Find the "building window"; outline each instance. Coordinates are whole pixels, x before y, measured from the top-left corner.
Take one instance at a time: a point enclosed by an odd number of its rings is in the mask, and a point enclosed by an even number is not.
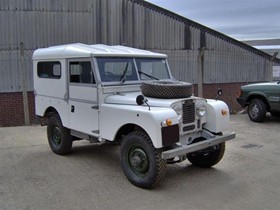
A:
[[[37,71],[38,77],[42,78],[59,79],[61,78],[61,63],[57,61],[54,61],[50,62],[38,62],[37,67]]]
[[[70,70],[70,82],[73,83],[82,83],[91,84],[95,84],[95,81],[93,73],[91,66],[91,62],[89,61],[84,61],[80,62],[70,62],[69,68]]]

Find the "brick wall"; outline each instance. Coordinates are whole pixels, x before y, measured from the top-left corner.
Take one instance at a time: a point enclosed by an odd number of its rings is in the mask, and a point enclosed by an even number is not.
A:
[[[23,97],[21,92],[17,92],[13,93],[0,93],[0,127],[15,126],[19,126],[24,125],[24,120],[23,101]],[[34,96],[33,92],[28,92],[28,101],[30,120],[31,124],[33,124],[35,120],[35,111]]]
[[[15,126],[20,126],[24,125],[23,99],[21,91],[14,93],[0,93],[0,127]],[[204,97],[206,98],[210,98],[214,99],[216,97],[217,89],[222,87],[223,91],[223,95],[219,99],[226,102],[230,109],[231,113],[235,113],[241,109],[240,105],[236,102],[236,98],[238,95],[241,86],[246,83],[234,83],[232,84],[210,84],[204,85],[203,89]],[[28,92],[28,100],[30,119],[30,124],[35,124],[37,123],[35,115],[35,111],[34,96],[33,92]],[[197,95],[197,85],[194,85],[194,94]]]
[[[223,84],[208,84],[203,86],[203,92],[204,98],[216,99],[217,91],[220,88],[222,88],[223,92],[222,96],[218,97],[220,98],[218,99],[223,101],[229,106],[230,112],[234,114],[241,110],[241,106],[237,103],[236,99],[239,94],[240,87],[243,85],[248,84],[246,83],[227,83]],[[194,88],[194,94],[197,95],[197,85],[195,85]]]

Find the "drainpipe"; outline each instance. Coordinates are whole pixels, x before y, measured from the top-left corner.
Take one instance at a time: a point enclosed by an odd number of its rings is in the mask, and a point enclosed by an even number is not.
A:
[[[204,47],[202,47],[199,51],[197,62],[198,66],[197,76],[198,88],[198,97],[203,97],[203,87],[204,73],[203,75],[204,69],[204,51],[207,49]]]
[[[24,119],[25,125],[30,125],[29,110],[28,103],[27,86],[26,88],[27,82],[27,74],[26,69],[24,63],[24,46],[22,42],[20,44],[20,61],[21,65],[22,81],[22,85],[23,99],[23,103]]]

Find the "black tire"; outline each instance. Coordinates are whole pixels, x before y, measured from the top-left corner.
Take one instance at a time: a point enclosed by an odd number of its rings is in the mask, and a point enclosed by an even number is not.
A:
[[[264,121],[264,120],[266,116],[267,109],[267,105],[265,104],[263,100],[259,99],[254,99],[250,101],[248,108],[248,115],[251,120],[251,121],[256,122],[260,122]]]
[[[50,147],[54,153],[58,154],[59,155],[65,155],[70,153],[72,148],[72,137],[69,130],[63,126],[60,118],[57,114],[53,114],[52,116],[51,114],[48,120],[47,131],[48,140]]]
[[[157,98],[164,98],[168,99],[177,98],[186,98],[190,97],[193,93],[193,88],[192,84],[184,82],[176,81],[164,81],[158,80],[160,81],[155,81],[143,82],[141,86],[141,90],[143,94],[144,95],[148,97]]]
[[[154,147],[149,137],[143,132],[139,131],[135,131],[125,136],[121,144],[121,163],[123,171],[125,175],[130,182],[136,186],[143,188],[150,189],[160,182],[164,178],[166,171],[166,161],[161,158],[161,150]]]
[[[212,147],[207,148],[203,150],[191,153],[187,155],[188,160],[194,165],[200,167],[205,168],[209,168],[217,164],[223,157],[225,150],[225,142],[221,143]]]
[[[280,118],[280,112],[275,111],[271,111],[270,113],[272,117],[279,118]]]

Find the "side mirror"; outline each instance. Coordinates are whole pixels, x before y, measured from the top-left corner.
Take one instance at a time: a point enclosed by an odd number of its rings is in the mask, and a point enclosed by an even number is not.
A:
[[[223,93],[223,91],[220,87],[217,91],[216,101],[218,98],[218,97],[222,95]]]
[[[223,91],[220,87],[217,91],[217,95],[221,96],[223,92]]]
[[[138,95],[136,99],[137,106],[138,104],[139,106],[144,104],[145,103],[145,99],[143,95]]]

